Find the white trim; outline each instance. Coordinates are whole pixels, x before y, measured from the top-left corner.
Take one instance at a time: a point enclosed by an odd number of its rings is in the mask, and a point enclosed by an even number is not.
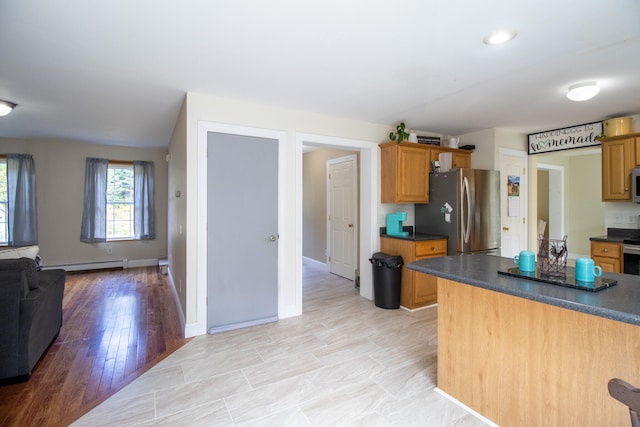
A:
[[[563,238],[565,230],[565,167],[560,165],[537,163],[537,170],[545,170],[550,171],[549,179],[551,183],[551,170],[555,174],[559,174],[554,177],[560,180],[560,189],[561,193],[558,202],[559,203],[560,215],[559,233],[555,235],[551,233],[551,223],[548,224],[549,234],[549,238]],[[551,206],[551,199],[550,201],[549,200]]]
[[[185,331],[185,337],[187,337],[186,332],[186,322],[183,310],[180,303],[180,299],[178,294],[170,267],[167,267],[167,278],[173,297],[178,313],[180,322],[180,326],[181,330]]]
[[[330,146],[334,148],[360,150],[360,215],[359,219],[360,229],[359,259],[360,271],[360,295],[370,300],[373,300],[373,292],[372,273],[370,268],[363,268],[369,263],[368,258],[379,248],[379,233],[377,229],[377,216],[379,193],[379,151],[377,142],[350,139],[303,133],[296,133],[296,174],[295,178],[296,186],[296,215],[295,219],[296,235],[302,236],[302,219],[303,207],[302,188],[302,160],[303,144],[326,146]],[[296,299],[302,308],[302,239],[300,238],[295,241]]]
[[[352,258],[354,261],[354,276],[352,280],[356,281],[356,272],[360,267],[357,262],[358,246],[359,213],[358,208],[359,187],[358,182],[359,168],[356,154],[350,155],[328,160],[326,162],[326,241],[328,257],[327,262],[330,272],[332,267],[330,259],[331,253],[331,223],[330,219],[331,207],[331,196],[330,169],[332,165],[348,162],[353,162],[353,181],[354,191],[353,195],[352,206],[354,214],[353,247],[354,252]]]
[[[45,270],[54,269],[63,269],[67,271],[77,271],[94,270],[116,268],[123,268],[123,269],[140,267],[155,266],[159,265],[157,257],[152,259],[128,260],[128,259],[101,261],[60,265],[46,265],[42,268]]]
[[[498,427],[500,426],[482,415],[448,394],[435,386],[434,391],[446,398],[455,404],[486,423],[491,426]]]
[[[205,121],[198,121],[198,178],[196,230],[201,230],[197,233],[196,256],[196,322],[186,326],[195,334],[186,336],[201,335],[207,333],[207,232],[207,203],[208,199],[207,176],[208,170],[207,153],[208,133],[213,132],[272,139],[278,140],[278,227],[279,241],[277,277],[278,299],[278,317],[287,317],[288,311],[285,306],[284,281],[285,262],[284,249],[288,247],[291,236],[286,235],[285,231],[286,212],[284,196],[286,179],[285,173],[286,167],[286,132],[268,129],[257,128]],[[300,314],[302,309],[300,304]]]

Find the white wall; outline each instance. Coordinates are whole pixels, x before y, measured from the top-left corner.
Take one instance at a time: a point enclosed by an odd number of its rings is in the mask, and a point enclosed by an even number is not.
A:
[[[324,116],[316,114],[255,104],[189,92],[186,99],[186,171],[172,170],[173,173],[186,175],[186,187],[184,192],[186,197],[186,303],[186,318],[188,335],[206,332],[206,311],[202,312],[202,299],[207,297],[202,294],[203,284],[198,282],[198,272],[206,271],[206,265],[198,265],[197,233],[207,233],[198,221],[196,196],[199,192],[198,125],[199,121],[282,131],[286,133],[286,146],[279,176],[285,178],[284,191],[284,230],[279,230],[282,240],[279,249],[287,267],[280,278],[284,312],[280,313],[281,318],[299,313],[297,287],[301,285],[301,263],[297,262],[301,255],[301,247],[297,247],[301,237],[301,228],[296,225],[297,195],[301,190],[302,181],[297,178],[298,163],[302,161],[301,150],[298,157],[297,135],[301,133],[364,141],[368,141],[369,149],[378,156],[377,143],[384,142],[391,128],[385,126]],[[379,200],[379,182],[373,188],[378,189],[374,197]]]

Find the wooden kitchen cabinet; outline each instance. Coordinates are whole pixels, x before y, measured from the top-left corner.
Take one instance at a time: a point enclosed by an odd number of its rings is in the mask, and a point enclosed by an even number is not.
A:
[[[430,150],[428,146],[414,143],[398,143],[393,141],[380,145],[381,153],[381,203],[428,203],[430,162]]]
[[[437,302],[437,277],[407,269],[406,265],[412,262],[422,259],[439,257],[447,255],[447,239],[441,239],[417,241],[385,237],[381,237],[380,242],[381,251],[390,255],[400,255],[404,262],[401,275],[401,283],[400,302],[402,306],[408,309],[414,309],[426,306]]]
[[[594,260],[595,264],[600,266],[604,272],[623,273],[623,260],[624,262],[623,253],[623,244],[621,243],[596,241],[591,241],[591,258]]]
[[[438,155],[442,152],[452,152],[452,167],[459,168],[466,168],[471,167],[471,151],[465,150],[405,142],[399,143],[393,141],[380,144],[381,154],[381,203],[429,203],[429,174],[431,170],[431,160],[438,160]]]
[[[463,150],[451,148],[441,147],[431,147],[431,160],[436,162],[439,158],[439,154],[445,152],[452,152],[452,168],[471,168],[471,151],[467,150]]]
[[[601,138],[602,159],[602,201],[627,201],[631,200],[631,175],[633,167],[639,162],[637,150],[637,146],[640,141],[640,134],[631,134],[629,135]]]

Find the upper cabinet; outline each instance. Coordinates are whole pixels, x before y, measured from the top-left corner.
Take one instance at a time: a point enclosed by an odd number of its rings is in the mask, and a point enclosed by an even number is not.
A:
[[[452,168],[471,168],[471,151],[442,147],[431,147],[431,160],[437,161],[439,158],[439,154],[445,152],[452,152]]]
[[[381,203],[429,203],[429,174],[431,170],[431,161],[437,159],[440,152],[452,152],[452,167],[470,167],[470,161],[471,151],[421,144],[404,142],[400,143],[393,141],[380,144],[381,154]]]
[[[631,176],[632,170],[636,165],[640,164],[640,159],[638,153],[640,142],[640,134],[630,134],[621,136],[601,138],[602,150],[602,201],[631,201]]]
[[[429,176],[431,160],[429,147],[423,144],[409,143],[399,143],[391,141],[380,145],[381,151],[381,203],[428,203]]]

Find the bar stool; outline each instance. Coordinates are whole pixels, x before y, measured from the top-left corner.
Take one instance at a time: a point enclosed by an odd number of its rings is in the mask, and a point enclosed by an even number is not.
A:
[[[613,378],[608,383],[608,391],[611,396],[629,407],[632,427],[640,427],[640,389],[618,378]]]

